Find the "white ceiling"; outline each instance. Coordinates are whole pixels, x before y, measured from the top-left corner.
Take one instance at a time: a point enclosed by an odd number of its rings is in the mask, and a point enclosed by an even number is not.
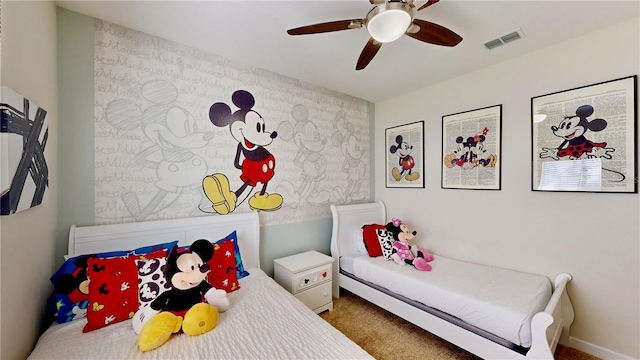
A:
[[[368,0],[316,1],[239,1],[55,1],[59,6],[120,25],[208,51],[220,56],[373,102],[402,94],[518,56],[640,16],[640,4],[638,0],[616,1],[609,0],[593,1],[522,0],[496,1],[472,0],[443,0],[417,13],[415,17],[447,27],[462,36],[463,40],[457,47],[449,48],[423,43],[405,36],[393,43],[385,44],[365,70],[355,71],[355,64],[369,36],[365,28],[313,35],[289,36],[286,29],[328,21],[363,18],[372,7]],[[524,38],[489,51],[482,45],[487,41],[517,30],[523,30]],[[578,61],[589,56],[589,48],[582,54],[556,54],[574,57]],[[416,0],[416,7],[420,7],[427,0]]]

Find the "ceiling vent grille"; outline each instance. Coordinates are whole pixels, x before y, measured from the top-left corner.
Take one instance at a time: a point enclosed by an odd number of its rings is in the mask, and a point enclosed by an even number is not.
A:
[[[486,48],[490,50],[500,46],[519,39],[523,38],[524,34],[521,29],[517,29],[507,34],[503,35],[498,38],[489,41],[484,44]]]

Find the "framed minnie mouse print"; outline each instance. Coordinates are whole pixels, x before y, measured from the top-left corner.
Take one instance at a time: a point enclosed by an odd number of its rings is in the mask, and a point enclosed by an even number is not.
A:
[[[441,180],[442,188],[459,189],[490,190],[501,190],[501,127],[502,105],[496,105],[478,109],[442,116],[442,163]]]
[[[636,93],[637,75],[531,98],[532,144],[532,191],[594,192],[637,193],[637,120]]]
[[[386,188],[424,188],[424,121],[415,122],[385,129],[386,153]]]

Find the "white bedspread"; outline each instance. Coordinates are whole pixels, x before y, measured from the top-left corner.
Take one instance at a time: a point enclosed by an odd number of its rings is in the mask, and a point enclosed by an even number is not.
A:
[[[433,268],[432,272],[421,272],[410,266],[401,266],[382,257],[373,258],[360,254],[342,256],[340,263],[343,268],[351,268],[353,275],[388,289],[395,293],[420,302],[430,307],[443,311],[477,327],[523,347],[531,347],[531,320],[534,314],[543,311],[552,293],[551,284],[548,277],[470,263],[435,255],[435,260],[431,263]]]
[[[143,353],[137,349],[137,338],[129,320],[87,333],[81,333],[87,320],[79,320],[64,324],[53,324],[40,338],[36,347],[28,359],[240,359],[373,359],[368,353],[310,310],[301,302],[288,293],[262,271],[256,268],[249,268],[251,275],[239,281],[242,288],[229,295],[233,306],[226,312],[221,314],[217,327],[208,333],[194,337],[182,334],[173,336],[167,343],[155,350]]]

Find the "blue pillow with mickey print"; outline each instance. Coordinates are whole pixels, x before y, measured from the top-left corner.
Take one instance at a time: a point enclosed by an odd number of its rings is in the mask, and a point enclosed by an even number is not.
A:
[[[117,251],[77,256],[69,258],[65,262],[53,275],[50,280],[54,287],[54,291],[48,302],[48,312],[54,315],[58,323],[63,323],[68,322],[85,317],[88,305],[89,281],[87,277],[88,258],[106,258],[121,257],[133,255],[143,255],[158,251],[171,249],[178,241],[172,242],[142,247],[133,250],[125,251]]]

